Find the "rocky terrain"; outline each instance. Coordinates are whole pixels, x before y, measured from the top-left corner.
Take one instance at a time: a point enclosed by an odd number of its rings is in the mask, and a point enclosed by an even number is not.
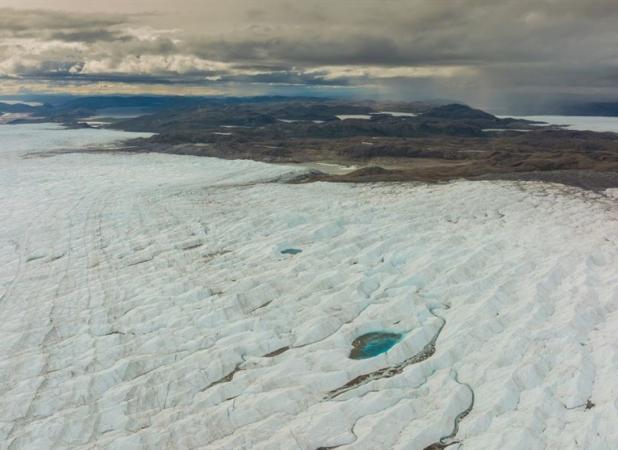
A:
[[[129,97],[87,97],[72,99],[56,105],[44,104],[37,106],[0,104],[0,111],[5,110],[5,122],[55,121],[74,127],[104,127],[127,131],[155,133],[153,137],[132,141],[126,149],[133,152],[155,152],[292,164],[326,164],[346,167],[350,170],[320,170],[306,180],[355,181],[440,181],[460,178],[479,179],[527,179],[557,181],[584,187],[601,188],[618,186],[618,138],[617,134],[573,130],[516,118],[500,118],[465,105],[422,102],[385,102],[274,97],[237,98]]]
[[[399,115],[377,111],[368,105],[329,103],[298,104],[294,101],[275,104],[226,106],[219,108],[198,108],[172,114],[163,113],[117,122],[113,127],[130,131],[146,131],[157,133],[154,137],[133,143],[133,152],[157,152],[283,163],[326,163],[360,168],[345,174],[317,174],[310,179],[337,181],[438,181],[459,178],[516,178],[517,174],[539,180],[547,179],[580,185],[578,172],[588,171],[586,186],[594,186],[589,173],[604,173],[599,178],[599,187],[618,186],[615,181],[618,170],[618,138],[617,134],[570,130],[519,119],[499,118],[480,110],[457,104],[433,106],[414,104],[397,106],[415,114]],[[355,117],[341,120],[344,112]]]

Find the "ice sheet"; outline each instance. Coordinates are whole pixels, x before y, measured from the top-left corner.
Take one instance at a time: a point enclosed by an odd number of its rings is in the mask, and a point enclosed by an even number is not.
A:
[[[617,261],[618,217],[614,198],[541,183],[465,182],[431,185],[381,184],[288,184],[277,182],[303,170],[253,162],[152,154],[67,154],[50,157],[20,157],[36,148],[100,143],[124,137],[71,131],[29,129],[0,152],[0,449],[190,449],[312,449],[327,447],[366,449],[421,449],[455,432],[465,449],[617,448],[618,284]],[[349,360],[351,345],[356,337],[381,329],[404,334],[401,342],[387,352],[370,359]],[[301,249],[300,254],[281,254],[287,248]],[[456,418],[470,411],[455,430]]]

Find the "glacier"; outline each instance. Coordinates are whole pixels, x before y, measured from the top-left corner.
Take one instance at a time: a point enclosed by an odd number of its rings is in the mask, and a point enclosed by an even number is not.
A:
[[[51,125],[0,126],[0,449],[423,449],[431,446],[472,449],[618,449],[618,338],[618,197],[540,182],[458,181],[441,184],[289,184],[305,168],[187,156],[89,152],[88,148],[113,147],[115,141],[135,135],[101,130],[67,130]],[[403,336],[388,352],[364,359],[350,359],[351,344],[360,336],[385,330]],[[82,147],[80,154],[48,151]]]

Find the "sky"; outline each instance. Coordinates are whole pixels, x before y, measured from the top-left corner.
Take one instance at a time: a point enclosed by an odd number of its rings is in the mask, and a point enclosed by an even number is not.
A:
[[[618,0],[605,0],[216,0],[0,0],[0,94],[34,91],[86,93],[98,92],[256,95],[265,93],[356,96],[383,99],[456,99],[482,106],[500,107],[518,102],[541,103],[563,98],[594,100],[617,100],[618,94]]]

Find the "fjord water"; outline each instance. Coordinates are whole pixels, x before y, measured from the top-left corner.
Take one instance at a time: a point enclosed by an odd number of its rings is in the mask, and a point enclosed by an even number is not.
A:
[[[303,168],[175,155],[88,152],[45,154],[45,150],[106,145],[133,135],[97,130],[65,130],[41,124],[0,129],[0,449],[137,449],[184,448],[314,449],[318,447],[423,449],[454,433],[467,449],[508,449],[567,448],[618,448],[616,391],[618,307],[618,208],[606,195],[548,184],[494,181],[433,184],[291,184],[278,182],[302,173]],[[365,360],[348,358],[354,340],[377,330],[403,335],[396,345]],[[303,250],[295,255],[280,253],[286,249]]]
[[[565,128],[574,130],[604,132],[611,132],[618,133],[618,117],[592,116],[573,116],[551,115],[534,115],[532,116],[498,116],[501,117],[512,117],[541,122],[545,122],[550,125],[565,125]]]

